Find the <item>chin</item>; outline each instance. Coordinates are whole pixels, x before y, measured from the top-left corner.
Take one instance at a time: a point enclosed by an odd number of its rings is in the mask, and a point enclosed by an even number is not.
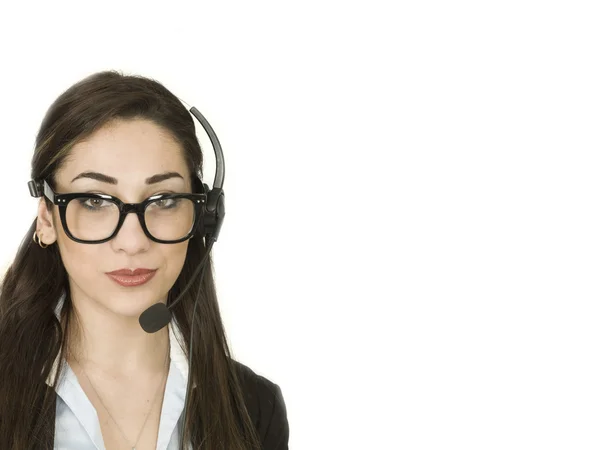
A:
[[[152,292],[146,291],[145,292],[131,293],[126,292],[113,295],[105,305],[107,309],[118,315],[137,318],[148,308],[159,301],[159,300],[155,298]]]

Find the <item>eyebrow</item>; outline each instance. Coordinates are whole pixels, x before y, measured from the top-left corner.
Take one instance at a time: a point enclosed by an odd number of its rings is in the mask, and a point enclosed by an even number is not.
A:
[[[118,184],[118,180],[115,178],[101,173],[90,171],[86,171],[88,172],[83,172],[76,176],[71,182],[72,183],[79,179],[87,178],[114,185]],[[155,184],[168,179],[178,177],[183,179],[182,175],[176,172],[164,172],[166,173],[157,174],[150,177],[145,180],[145,183],[149,185],[151,184]]]

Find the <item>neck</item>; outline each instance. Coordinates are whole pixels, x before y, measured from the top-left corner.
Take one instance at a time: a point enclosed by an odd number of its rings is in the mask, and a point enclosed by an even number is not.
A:
[[[152,334],[146,333],[141,327],[138,320],[139,315],[125,316],[117,314],[91,301],[78,301],[73,298],[73,317],[69,322],[69,327],[67,331],[69,342],[69,358],[73,358],[79,365],[91,370],[100,370],[116,377],[127,378],[138,376],[143,373],[147,374],[162,373],[168,365],[166,361],[170,348],[168,326]]]

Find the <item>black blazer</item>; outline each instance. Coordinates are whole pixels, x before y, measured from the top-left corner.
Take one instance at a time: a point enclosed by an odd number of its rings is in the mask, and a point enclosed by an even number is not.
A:
[[[237,369],[241,386],[243,390],[246,407],[259,435],[263,450],[288,450],[289,430],[286,407],[280,387],[266,378],[257,374],[244,364],[234,361],[234,365]],[[53,442],[54,430],[52,427],[52,442],[46,442],[45,450],[53,450]],[[48,418],[53,428],[55,421],[55,407]],[[49,386],[52,395],[56,398],[55,390]]]
[[[240,382],[244,391],[246,406],[258,432],[264,450],[288,450],[289,430],[286,407],[280,387],[266,378],[257,374],[248,367],[234,360],[239,369]]]

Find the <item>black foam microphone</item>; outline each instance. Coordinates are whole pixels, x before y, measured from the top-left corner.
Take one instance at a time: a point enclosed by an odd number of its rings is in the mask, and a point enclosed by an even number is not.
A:
[[[174,301],[168,306],[164,303],[160,302],[153,305],[146,309],[139,317],[139,322],[142,328],[148,333],[155,333],[167,325],[170,321],[172,317],[171,310],[183,297],[192,285],[200,272],[203,271],[199,279],[202,280],[207,259],[215,239],[211,238],[207,246],[206,252],[197,268],[194,272],[186,286],[181,292],[175,301]],[[197,293],[200,294],[200,289]],[[196,297],[196,303],[198,300]]]

